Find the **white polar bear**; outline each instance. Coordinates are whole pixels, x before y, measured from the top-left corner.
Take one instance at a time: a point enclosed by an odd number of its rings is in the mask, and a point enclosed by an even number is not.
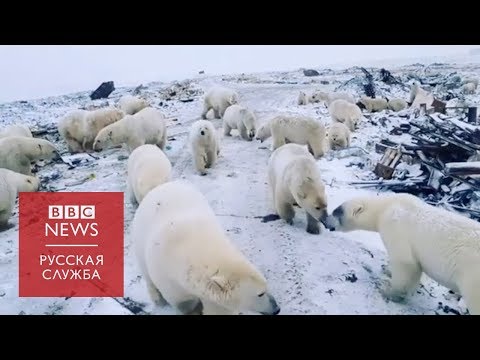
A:
[[[329,107],[331,103],[337,100],[341,99],[349,103],[354,104],[356,103],[354,97],[350,94],[343,92],[321,92],[321,91],[316,93],[316,97],[318,97],[318,99],[322,101]]]
[[[126,144],[130,153],[139,146],[146,144],[155,144],[163,150],[167,142],[167,135],[165,119],[164,115],[157,109],[151,107],[147,107],[133,115],[127,115],[120,120],[103,128],[95,138],[93,149],[99,151],[117,145]]]
[[[462,92],[465,94],[475,94],[476,87],[474,83],[465,83],[462,88]]]
[[[154,145],[146,144],[136,148],[130,155],[128,159],[127,170],[127,194],[133,203],[140,204],[142,200],[150,190],[159,185],[171,180],[171,175],[172,167],[170,161],[161,149]]]
[[[1,131],[0,132],[0,138],[3,138],[11,136],[17,136],[28,137],[32,138],[33,136],[30,130],[27,126],[23,125],[19,125],[13,124],[15,125],[10,125],[6,127]]]
[[[391,277],[391,281],[382,291],[386,297],[399,302],[417,287],[423,272],[442,285],[462,295],[471,314],[480,314],[480,224],[462,215],[432,206],[409,194],[385,195],[353,198],[336,208],[326,222],[328,228],[345,232],[357,230],[365,230],[379,233],[388,252]]]
[[[8,222],[12,214],[13,209],[15,205],[16,199],[19,192],[34,192],[39,190],[40,183],[38,178],[21,174],[4,168],[0,168],[0,229],[8,227]]]
[[[66,142],[70,153],[74,153],[85,152],[93,150],[93,142],[99,131],[105,127],[123,118],[125,114],[121,110],[111,107],[107,107],[91,111],[87,110],[74,110],[70,112],[59,121],[57,126],[59,133]]]
[[[296,203],[306,211],[307,219],[307,226],[306,231],[311,234],[319,234],[320,232],[318,221],[324,221],[327,216],[327,198],[325,192],[325,187],[321,177],[315,160],[305,147],[297,144],[286,144],[273,152],[268,163],[268,179],[272,194],[274,206],[279,216],[289,224],[293,224],[293,220],[295,213],[293,206]]]
[[[189,134],[189,138],[190,146],[194,161],[195,168],[202,176],[207,174],[206,169],[212,167],[216,162],[220,152],[219,141],[214,125],[210,122],[205,120],[198,120],[192,124]]]
[[[150,106],[147,100],[140,98],[136,96],[128,95],[123,95],[119,100],[117,106],[127,115],[132,115],[140,111],[145,108]]]
[[[202,114],[202,119],[207,119],[207,113],[213,108],[215,118],[223,118],[226,109],[230,106],[239,103],[239,97],[237,92],[231,89],[223,87],[217,86],[210,89],[206,94],[204,98],[204,108]]]
[[[364,105],[366,109],[369,113],[382,111],[388,108],[388,101],[382,98],[372,98],[367,96],[363,96],[359,99],[360,103]]]
[[[320,92],[313,92],[312,94],[308,95],[304,91],[300,91],[297,101],[298,105],[306,105],[309,103],[317,103],[321,101]]]
[[[228,237],[203,194],[193,187],[190,183],[182,181],[171,181],[158,186],[147,194],[137,209],[132,224],[131,236],[135,245],[136,255],[150,295],[157,304],[164,305],[169,304],[182,314],[191,314],[200,312],[204,315],[224,315],[250,311],[271,315],[279,314],[280,310],[275,299],[268,291],[266,279],[255,267],[234,245]]]
[[[16,136],[7,137],[0,140],[0,168],[10,169],[15,172],[30,176],[32,175],[31,168],[31,162],[37,160],[43,159],[44,160],[59,159],[60,157],[54,145],[49,141],[42,139]]]
[[[351,131],[355,131],[362,116],[361,109],[355,104],[346,101],[342,99],[339,99],[332,102],[329,107],[329,112],[333,122],[340,122],[345,124]]]
[[[474,87],[475,91],[477,89],[479,82],[478,78],[468,78],[461,83],[464,85],[470,83],[472,83]]]
[[[262,142],[271,136],[273,139],[272,151],[287,143],[293,143],[301,145],[308,145],[309,150],[316,159],[323,156],[325,152],[326,130],[322,122],[310,117],[299,115],[279,115],[266,122],[257,130],[256,139]]]
[[[409,106],[413,109],[417,109],[420,108],[421,104],[426,104],[426,109],[428,110],[432,108],[432,104],[434,100],[434,95],[425,90],[421,88],[418,82],[414,82],[411,86],[410,95],[410,99],[409,101],[411,105]]]
[[[350,146],[351,138],[351,133],[347,126],[342,123],[337,122],[331,124],[328,129],[328,137],[330,149],[335,150],[342,149],[346,148]]]
[[[396,112],[398,112],[407,108],[408,106],[407,102],[403,99],[399,98],[396,98],[388,100],[388,108],[393,111]]]
[[[223,116],[223,120],[224,136],[230,136],[232,129],[238,129],[240,135],[244,140],[251,141],[255,137],[256,131],[256,117],[252,111],[245,107],[237,104],[235,104],[227,108]]]

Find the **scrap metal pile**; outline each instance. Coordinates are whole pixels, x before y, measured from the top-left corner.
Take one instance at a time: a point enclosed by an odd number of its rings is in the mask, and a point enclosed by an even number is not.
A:
[[[375,181],[369,181],[370,185],[388,189],[395,192],[406,192],[414,194],[433,204],[449,207],[458,211],[468,213],[470,217],[480,221],[480,128],[454,117],[435,113],[408,120],[395,128],[391,131],[391,135],[401,135],[408,134],[411,140],[407,142],[396,142],[391,139],[385,139],[376,144],[376,151],[384,154],[374,171],[381,180]],[[401,161],[410,164],[420,164],[421,174],[410,178],[407,171],[395,168]]]

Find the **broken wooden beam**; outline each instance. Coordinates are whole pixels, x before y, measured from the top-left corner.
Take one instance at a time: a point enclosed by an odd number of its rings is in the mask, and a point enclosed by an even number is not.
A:
[[[469,107],[467,117],[468,123],[471,123],[476,124],[477,122],[477,108],[475,107]]]
[[[448,175],[466,176],[467,175],[476,175],[480,174],[480,161],[475,161],[477,162],[453,162],[445,164],[445,174]]]
[[[402,153],[399,148],[394,148],[386,146],[385,152],[383,156],[377,164],[373,172],[379,177],[385,179],[391,179],[393,175],[396,166],[401,157]]]

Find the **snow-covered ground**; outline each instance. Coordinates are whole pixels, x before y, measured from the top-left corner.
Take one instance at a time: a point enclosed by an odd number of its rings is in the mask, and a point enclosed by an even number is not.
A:
[[[280,220],[264,222],[263,217],[274,212],[267,185],[266,166],[270,153],[271,139],[263,143],[242,141],[238,136],[223,137],[220,120],[213,120],[221,138],[221,153],[218,162],[206,177],[195,173],[186,142],[189,126],[201,115],[203,90],[215,84],[221,84],[238,90],[242,101],[256,112],[260,122],[279,112],[294,112],[311,115],[328,124],[329,119],[326,107],[320,104],[296,105],[299,90],[334,89],[358,73],[356,69],[321,71],[321,77],[305,77],[301,71],[212,77],[202,76],[183,82],[184,89],[180,86],[169,92],[172,84],[150,83],[141,93],[156,107],[162,109],[168,118],[168,144],[166,152],[174,167],[174,178],[189,180],[203,192],[231,238],[246,255],[265,275],[282,309],[281,314],[430,314],[466,313],[463,301],[454,298],[447,289],[426,278],[413,296],[401,304],[386,301],[380,294],[378,285],[387,261],[383,244],[377,234],[359,231],[345,234],[323,230],[319,236],[306,233],[304,212],[298,209],[293,227]],[[14,227],[0,233],[0,314],[173,314],[171,307],[153,308],[133,256],[129,227],[136,208],[125,199],[125,298],[18,298],[18,208],[10,220]],[[353,134],[352,149],[329,153],[317,162],[326,184],[330,211],[347,199],[368,191],[348,182],[375,178],[372,171],[380,155],[374,152],[374,144],[402,119],[398,114],[386,111],[373,115],[367,114],[359,130]],[[64,159],[77,165],[71,169],[64,163],[45,164],[37,169],[45,190],[54,191],[125,191],[127,152],[123,149],[112,149],[98,153],[71,156],[56,132],[52,131],[44,136],[59,147]],[[4,104],[0,105],[0,127],[12,123],[24,123],[35,129],[54,128],[59,118],[71,109],[108,103],[113,105],[123,94],[131,92],[133,88],[118,89],[106,100],[90,101],[88,92],[43,99]],[[446,74],[454,71],[468,75],[479,68],[466,66],[456,69],[453,65],[440,70]],[[392,94],[408,99],[408,89],[395,89]],[[394,75],[412,70],[407,67],[400,69],[390,69]],[[418,169],[403,165],[413,177]],[[389,86],[385,85],[385,94],[392,96]],[[183,102],[187,98],[194,101]]]

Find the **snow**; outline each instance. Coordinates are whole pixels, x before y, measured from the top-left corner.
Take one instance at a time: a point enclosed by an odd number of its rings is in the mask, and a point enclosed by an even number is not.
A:
[[[215,83],[237,89],[244,104],[253,109],[262,122],[278,112],[294,112],[313,116],[328,124],[329,119],[326,107],[320,104],[296,105],[299,90],[311,91],[315,89],[331,90],[353,76],[355,69],[322,72],[320,77],[306,78],[301,71],[234,76],[201,76],[182,83],[187,89],[169,100],[165,93],[173,84],[150,83],[142,93],[155,107],[162,109],[167,117],[169,139],[166,153],[173,164],[173,178],[189,180],[204,193],[228,234],[249,259],[264,273],[281,308],[281,314],[445,314],[450,312],[439,309],[440,304],[465,314],[463,302],[453,297],[447,289],[424,276],[421,287],[404,303],[393,303],[384,299],[379,291],[387,261],[385,250],[378,234],[360,231],[348,233],[329,232],[323,228],[320,236],[306,233],[305,212],[297,208],[293,227],[280,220],[262,222],[263,217],[274,212],[267,183],[266,167],[270,153],[271,138],[264,143],[243,141],[233,132],[233,137],[222,137],[221,120],[212,120],[221,138],[221,153],[217,163],[207,176],[200,176],[195,172],[186,141],[189,127],[200,116],[202,108],[202,92]],[[136,208],[125,199],[125,298],[18,298],[18,208],[10,220],[14,227],[0,233],[0,313],[5,314],[175,314],[171,307],[155,308],[150,301],[134,257],[128,230]],[[398,114],[384,111],[376,114],[366,114],[364,121],[352,137],[352,148],[328,153],[317,162],[326,185],[329,212],[349,198],[371,192],[349,183],[375,179],[372,170],[381,156],[374,151],[374,145],[403,120]],[[116,148],[93,154],[68,155],[65,144],[55,132],[45,136],[58,146],[65,161],[75,163],[71,170],[67,164],[47,164],[38,168],[44,191],[125,191],[127,150]],[[0,125],[23,122],[34,129],[55,126],[59,118],[70,110],[91,105],[113,104],[123,95],[132,91],[134,87],[117,89],[108,100],[90,101],[86,92],[25,102],[15,102],[0,105],[1,116]],[[421,172],[417,166],[402,164],[401,169],[416,177]],[[181,102],[177,99],[192,97],[193,102]],[[397,92],[396,96],[408,97],[407,91]],[[398,136],[398,142],[409,141],[403,136]],[[321,84],[319,80],[328,80],[330,84]],[[382,117],[388,126],[380,126]]]

